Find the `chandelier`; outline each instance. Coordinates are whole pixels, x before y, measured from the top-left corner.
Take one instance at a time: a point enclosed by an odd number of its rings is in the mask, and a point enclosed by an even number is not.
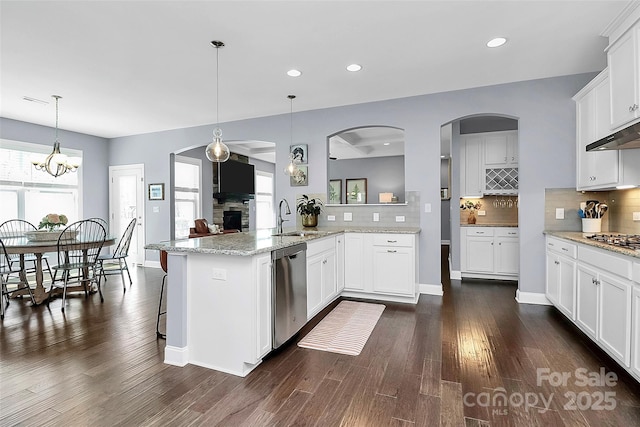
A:
[[[36,170],[45,171],[54,177],[58,177],[68,172],[76,172],[81,163],[81,159],[74,157],[68,157],[60,152],[60,144],[58,138],[58,103],[62,96],[52,95],[55,100],[56,113],[55,130],[55,139],[52,152],[43,161],[33,159],[32,162]]]
[[[216,127],[213,133],[213,141],[207,145],[205,152],[207,158],[212,162],[221,163],[227,161],[230,156],[230,152],[228,146],[222,142],[222,132],[219,126],[219,109],[218,105],[219,101],[219,85],[218,80],[219,74],[218,67],[219,61],[218,59],[219,49],[225,46],[223,42],[219,41],[211,41],[211,45],[216,48]]]
[[[295,157],[293,153],[289,153],[289,161],[288,165],[284,168],[284,174],[290,176],[294,176],[298,173],[299,169],[297,165],[301,161]],[[297,97],[294,95],[288,95],[287,97],[290,101],[290,144],[293,145],[293,100]]]

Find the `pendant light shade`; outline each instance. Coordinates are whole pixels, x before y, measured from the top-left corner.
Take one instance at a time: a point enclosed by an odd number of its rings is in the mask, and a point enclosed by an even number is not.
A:
[[[285,175],[292,176],[296,174],[298,170],[297,163],[299,163],[299,159],[296,158],[293,153],[289,153],[289,164],[285,167],[284,171]],[[292,106],[293,100],[297,97],[294,95],[288,95],[288,99],[290,100],[290,142],[293,146],[293,136],[292,125],[293,121],[292,110]]]
[[[44,160],[32,160],[35,169],[44,171],[55,177],[61,176],[67,172],[76,172],[81,163],[81,159],[75,157],[69,158],[60,152],[60,144],[58,138],[58,101],[63,97],[56,95],[51,95],[55,100],[56,115],[55,124],[55,138],[53,146],[53,151]]]
[[[210,161],[220,163],[227,161],[231,155],[228,147],[222,140],[222,132],[219,126],[219,73],[218,69],[219,65],[219,51],[221,47],[224,47],[224,43],[220,41],[212,41],[211,45],[216,48],[216,127],[213,133],[213,141],[207,145],[205,152],[206,156]]]

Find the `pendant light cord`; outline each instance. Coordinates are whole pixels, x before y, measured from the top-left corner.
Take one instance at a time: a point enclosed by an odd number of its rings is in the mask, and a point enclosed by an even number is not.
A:
[[[56,102],[56,111],[55,130],[55,142],[58,142],[58,130],[59,114],[58,103],[60,96],[54,95],[53,97],[55,98]]]
[[[216,128],[219,128],[219,50],[220,46],[216,46]]]

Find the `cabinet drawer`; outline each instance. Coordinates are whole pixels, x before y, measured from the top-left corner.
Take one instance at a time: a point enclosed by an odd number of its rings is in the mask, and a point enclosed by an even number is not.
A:
[[[495,228],[495,236],[500,237],[519,237],[519,232],[518,228],[514,227],[499,227]]]
[[[605,250],[599,250],[583,247],[578,248],[578,257],[579,261],[584,262],[606,271],[628,279],[632,279],[632,264],[631,260],[627,260],[617,256],[608,254]]]
[[[410,234],[380,234],[374,236],[373,241],[373,246],[387,246],[410,247],[414,247],[414,235]]]
[[[551,237],[547,237],[547,249],[557,253],[563,254],[572,258],[576,258],[577,254],[577,245],[561,240]]]
[[[307,249],[306,254],[307,258],[325,251],[331,250],[335,250],[335,236],[330,236],[322,238],[307,241]]]
[[[494,228],[492,227],[465,227],[466,229],[466,235],[469,236],[493,236],[494,234]]]

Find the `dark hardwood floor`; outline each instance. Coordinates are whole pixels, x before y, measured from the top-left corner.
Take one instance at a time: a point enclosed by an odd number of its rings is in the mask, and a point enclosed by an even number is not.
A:
[[[294,342],[267,359],[245,379],[191,365],[181,368],[162,364],[165,341],[155,339],[155,321],[162,271],[154,269],[133,269],[134,283],[124,294],[118,277],[112,276],[104,289],[105,301],[102,305],[98,295],[70,297],[64,314],[60,310],[61,299],[54,299],[50,306],[29,307],[28,299],[12,301],[0,326],[0,425],[75,426],[219,425],[274,426],[430,426],[640,426],[640,386],[553,308],[515,303],[515,282],[479,281],[449,281],[445,247],[443,251],[444,297],[422,295],[417,306],[389,303],[361,354],[356,357],[298,348]],[[582,385],[577,382],[576,369],[599,373],[600,367],[619,376],[615,386]],[[572,376],[562,385],[538,380],[538,369],[547,369],[552,379],[566,372]],[[304,336],[328,309],[302,331]],[[577,397],[576,408],[571,410],[571,392]]]

